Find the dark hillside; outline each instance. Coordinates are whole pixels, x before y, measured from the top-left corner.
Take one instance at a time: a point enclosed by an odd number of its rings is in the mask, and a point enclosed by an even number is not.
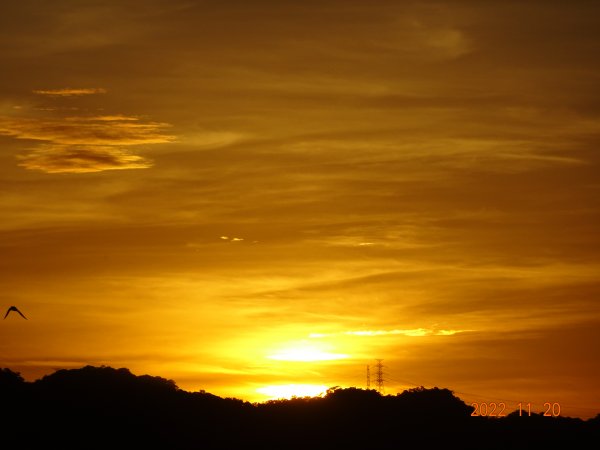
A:
[[[0,370],[0,393],[2,397],[2,420],[5,448],[35,448],[88,449],[154,448],[169,449],[227,449],[250,448],[273,449],[318,449],[359,448],[397,449],[416,446],[472,449],[529,448],[572,448],[573,442],[598,441],[600,434],[600,419],[547,418],[533,413],[530,418],[513,414],[501,419],[471,417],[472,408],[446,389],[411,389],[400,394],[383,396],[373,390],[331,388],[323,398],[299,398],[254,404],[235,399],[225,399],[203,392],[189,392],[179,389],[172,380],[147,375],[136,376],[126,369],[87,366],[80,369],[60,370],[32,383],[24,381],[18,374],[7,369]]]

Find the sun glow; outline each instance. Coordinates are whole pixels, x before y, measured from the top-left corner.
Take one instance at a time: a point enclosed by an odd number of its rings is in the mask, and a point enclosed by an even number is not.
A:
[[[327,391],[328,387],[323,385],[301,384],[289,384],[285,385],[272,385],[257,389],[258,392],[268,397],[268,399],[289,399],[295,397],[312,397],[322,395]]]
[[[319,361],[338,360],[348,358],[348,354],[335,353],[323,350],[312,345],[296,345],[296,346],[285,348],[273,354],[267,356],[267,358],[275,360],[286,361],[308,362]]]

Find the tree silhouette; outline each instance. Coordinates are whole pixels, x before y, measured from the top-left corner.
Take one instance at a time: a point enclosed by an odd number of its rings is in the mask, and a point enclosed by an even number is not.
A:
[[[270,449],[299,449],[366,448],[397,449],[409,447],[481,449],[484,441],[486,449],[515,448],[554,448],[558,445],[568,448],[573,442],[600,438],[600,415],[587,421],[565,417],[549,418],[536,413],[526,418],[513,413],[501,419],[470,416],[473,409],[447,389],[418,387],[395,395],[383,395],[373,390],[332,387],[321,397],[299,397],[253,404],[237,399],[226,399],[204,392],[189,392],[179,389],[172,380],[148,375],[137,376],[123,368],[85,366],[79,369],[59,370],[34,382],[26,382],[19,374],[8,369],[0,369],[0,391],[3,401],[1,410],[4,434],[3,448],[70,448],[213,449],[255,448]]]

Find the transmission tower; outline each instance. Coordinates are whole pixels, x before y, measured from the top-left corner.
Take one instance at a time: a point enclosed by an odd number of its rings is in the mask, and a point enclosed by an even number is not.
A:
[[[376,368],[377,368],[376,381],[377,389],[379,393],[383,393],[384,391],[384,381],[383,368],[382,359],[376,359],[377,363]]]
[[[370,367],[368,364],[366,367],[366,382],[367,390],[371,389],[370,388]]]

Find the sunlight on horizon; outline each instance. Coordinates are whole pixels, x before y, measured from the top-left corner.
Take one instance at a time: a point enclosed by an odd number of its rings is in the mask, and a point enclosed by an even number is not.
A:
[[[303,384],[288,384],[286,385],[271,385],[256,389],[257,392],[268,397],[267,400],[284,399],[290,399],[294,397],[314,397],[322,395],[327,391],[328,387],[323,385]]]

